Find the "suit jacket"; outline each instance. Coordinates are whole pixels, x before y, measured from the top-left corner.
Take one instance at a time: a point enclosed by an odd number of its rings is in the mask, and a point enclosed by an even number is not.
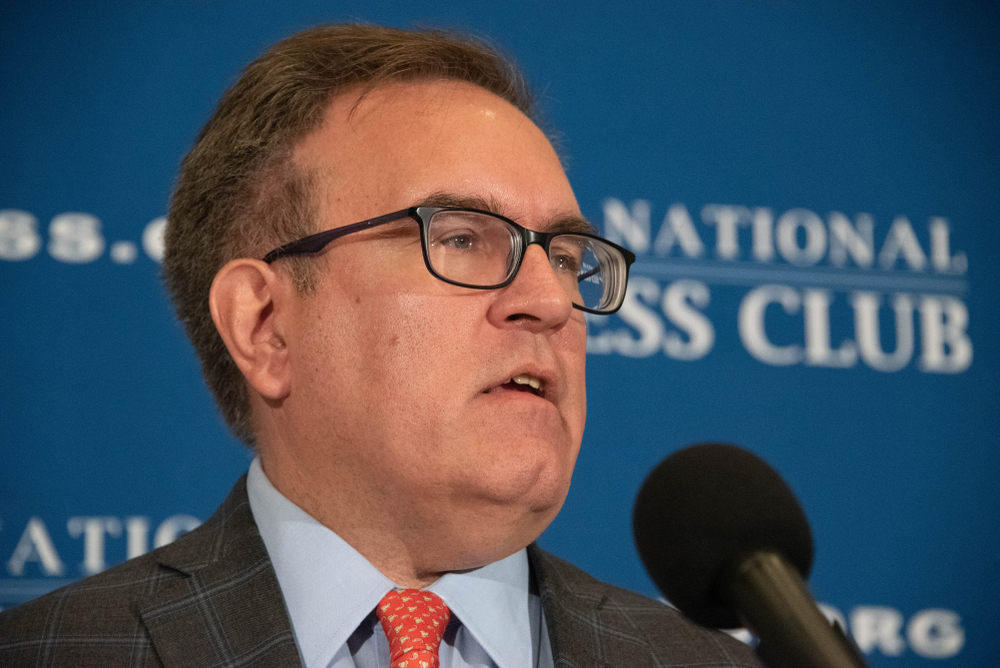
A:
[[[244,476],[210,520],[165,547],[0,614],[0,666],[146,666],[183,667],[300,666],[300,659],[277,579],[249,507]],[[699,627],[661,603],[602,583],[533,545],[528,553],[542,602],[557,668],[710,667],[759,665],[750,649],[724,634]]]

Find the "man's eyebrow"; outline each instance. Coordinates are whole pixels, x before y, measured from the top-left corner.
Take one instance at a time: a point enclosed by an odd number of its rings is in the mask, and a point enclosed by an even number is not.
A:
[[[443,192],[437,192],[431,194],[416,206],[462,208],[476,209],[504,216],[518,222],[516,218],[507,213],[504,206],[494,198],[485,198],[475,195],[461,195]],[[556,214],[551,220],[544,231],[548,232],[598,234],[595,226],[579,214],[567,212]]]
[[[494,198],[487,199],[476,195],[461,195],[439,191],[431,194],[416,206],[478,209],[501,215],[505,215],[502,205]]]
[[[590,234],[590,235],[599,236],[596,228],[588,219],[576,214],[567,214],[556,218],[546,231],[563,233],[564,232]]]

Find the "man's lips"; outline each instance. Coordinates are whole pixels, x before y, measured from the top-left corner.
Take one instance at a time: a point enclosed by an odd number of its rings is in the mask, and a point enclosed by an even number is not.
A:
[[[484,391],[484,393],[491,393],[505,391],[509,391],[529,393],[542,398],[546,398],[546,383],[544,379],[538,376],[525,372],[521,372],[511,377],[507,380]]]

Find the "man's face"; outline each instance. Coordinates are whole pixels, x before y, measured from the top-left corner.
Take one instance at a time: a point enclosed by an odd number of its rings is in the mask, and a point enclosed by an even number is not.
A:
[[[317,293],[301,298],[283,333],[292,369],[291,392],[281,408],[284,432],[283,461],[265,462],[265,467],[294,466],[312,514],[332,513],[319,519],[348,535],[347,517],[364,509],[361,529],[431,533],[450,543],[457,569],[507,555],[533,540],[558,512],[568,489],[585,422],[585,321],[558,284],[541,247],[530,246],[513,284],[498,290],[474,290],[449,285],[432,277],[423,264],[417,224],[406,221],[335,241],[320,259]],[[477,87],[455,81],[379,86],[355,107],[357,95],[343,95],[333,102],[324,125],[297,148],[296,163],[319,174],[317,230],[335,228],[422,203],[456,203],[491,209],[540,232],[581,214],[558,158],[543,133],[512,105]],[[510,381],[541,382],[539,390]],[[352,505],[339,498],[349,493]]]

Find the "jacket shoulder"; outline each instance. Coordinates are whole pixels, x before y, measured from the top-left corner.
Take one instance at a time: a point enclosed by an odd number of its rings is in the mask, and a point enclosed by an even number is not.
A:
[[[61,588],[9,610],[0,613],[0,665],[158,665],[153,659],[150,640],[140,621],[140,601],[171,579],[182,577],[179,573],[160,568],[153,553],[134,559],[101,573]],[[130,659],[123,664],[120,660],[124,653]]]
[[[758,668],[761,664],[750,647],[722,632],[697,625],[666,604],[631,591],[602,582],[567,562],[532,546],[529,553],[549,629],[556,666],[615,666],[620,668],[636,666],[685,666]]]
[[[219,556],[220,546],[226,546],[224,529],[236,509],[232,493],[215,514],[202,525],[168,545],[0,613],[0,665],[130,665],[158,665],[150,637],[142,618],[143,606]]]

